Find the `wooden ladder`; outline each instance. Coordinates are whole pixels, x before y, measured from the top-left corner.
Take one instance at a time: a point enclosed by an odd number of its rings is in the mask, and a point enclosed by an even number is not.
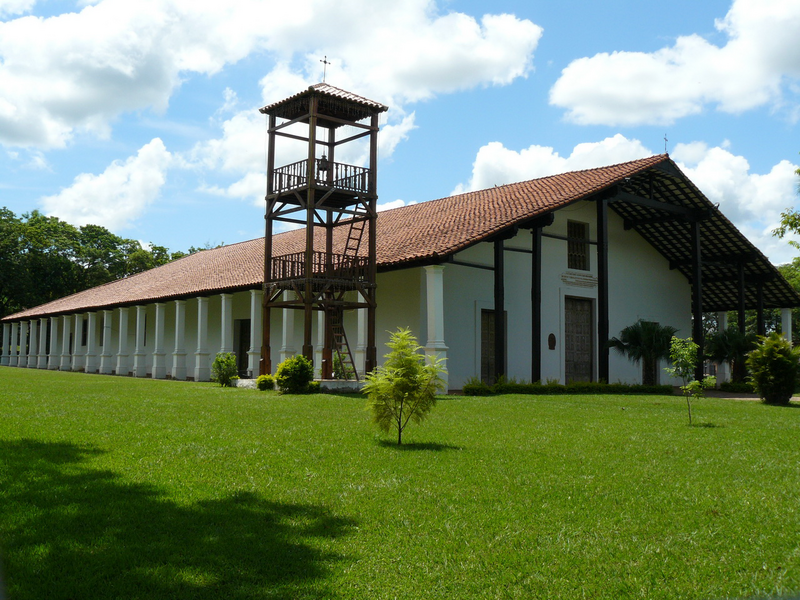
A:
[[[348,236],[343,253],[346,258],[353,259],[358,256],[359,249],[366,223],[366,219],[365,219],[351,221],[350,227],[348,232]]]
[[[343,323],[343,312],[339,307],[329,305],[326,309],[328,320],[328,324],[333,342],[333,351],[338,358],[344,372],[344,376],[345,380],[349,380],[351,375],[354,376],[356,381],[359,381],[358,371],[356,369],[353,357],[347,338]]]

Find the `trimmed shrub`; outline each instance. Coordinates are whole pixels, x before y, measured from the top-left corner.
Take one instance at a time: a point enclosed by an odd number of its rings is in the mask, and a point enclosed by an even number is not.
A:
[[[471,378],[463,387],[463,394],[472,396],[510,394],[531,395],[600,395],[604,394],[625,395],[673,395],[673,387],[668,385],[659,385],[647,386],[636,384],[610,384],[599,382],[576,382],[566,385],[549,381],[543,384],[539,382],[529,383],[512,380],[499,382],[490,387],[475,378]]]
[[[752,383],[746,382],[736,382],[730,381],[721,383],[719,387],[720,391],[731,393],[746,393],[750,394],[755,393],[755,388]]]
[[[296,355],[280,363],[276,371],[275,379],[281,392],[285,393],[296,394],[308,393],[309,389],[309,384],[313,381],[314,371],[311,361],[302,355]]]
[[[211,374],[211,380],[218,383],[223,387],[231,387],[233,379],[238,379],[238,369],[236,357],[235,353],[218,353],[212,365]]]
[[[261,375],[256,379],[256,386],[258,390],[265,391],[274,389],[275,378],[269,374]]]
[[[462,393],[467,396],[489,396],[494,394],[492,388],[477,377],[472,377],[463,385]]]
[[[787,405],[792,397],[797,381],[800,362],[800,348],[793,348],[789,342],[778,334],[773,332],[768,337],[760,337],[758,346],[749,353],[746,363],[751,375],[751,379],[756,391],[765,403],[781,405]]]
[[[322,393],[321,385],[321,381],[311,381],[308,385],[307,393],[311,394],[315,394]]]

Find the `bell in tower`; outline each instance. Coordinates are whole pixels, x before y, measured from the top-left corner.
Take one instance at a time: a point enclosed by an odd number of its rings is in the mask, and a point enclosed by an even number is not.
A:
[[[378,118],[388,107],[324,83],[319,83],[302,92],[260,109],[268,118],[268,133],[263,334],[261,374],[271,373],[270,310],[274,308],[300,310],[303,314],[303,355],[313,362],[312,325],[315,312],[324,314],[324,341],[321,370],[323,379],[331,379],[335,356],[345,373],[352,373],[359,379],[344,327],[344,311],[364,308],[367,312],[365,371],[369,372],[376,367],[375,327],[377,262],[376,254],[377,189],[376,184]],[[301,251],[275,256],[273,252],[273,226],[276,221],[305,225],[305,248]],[[275,166],[277,138],[308,146],[301,160],[280,166]],[[365,140],[368,144],[366,166],[337,162],[337,156],[358,156]]]

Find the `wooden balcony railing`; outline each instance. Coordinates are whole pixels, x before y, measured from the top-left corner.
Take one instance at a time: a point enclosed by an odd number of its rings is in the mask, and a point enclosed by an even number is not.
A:
[[[349,281],[366,281],[368,276],[368,257],[348,256],[340,254],[329,254],[325,252],[313,252],[312,259],[312,278]],[[305,252],[291,254],[273,257],[272,261],[271,276],[271,281],[279,281],[305,279]]]
[[[369,169],[352,165],[327,161],[316,159],[314,181],[317,186],[324,187],[331,187],[341,190],[361,194],[367,193],[369,184]],[[273,172],[273,193],[281,193],[305,187],[308,181],[308,162],[304,160],[277,168]],[[321,170],[321,166],[327,166],[327,170]]]

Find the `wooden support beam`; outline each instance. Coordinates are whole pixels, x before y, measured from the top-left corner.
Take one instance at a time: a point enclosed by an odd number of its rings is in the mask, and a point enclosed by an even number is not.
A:
[[[737,284],[738,316],[738,325],[740,333],[744,334],[746,329],[746,307],[745,282],[744,263],[739,262],[737,266]]]
[[[759,282],[757,285],[757,335],[762,336],[766,335],[765,321],[764,316],[764,305],[763,282]]]
[[[612,200],[624,202],[662,211],[679,216],[691,221],[702,220],[708,216],[707,211],[704,211],[664,202],[650,198],[647,198],[627,192],[618,189]]]
[[[693,263],[692,268],[692,302],[693,324],[693,341],[699,346],[698,357],[698,363],[695,370],[695,379],[702,380],[704,375],[703,363],[702,359],[704,344],[703,313],[702,286],[702,271],[703,259],[701,251],[701,236],[699,222],[696,221],[691,224],[691,241],[692,245],[691,247]]]
[[[596,205],[597,215],[596,219],[597,229],[597,261],[598,279],[597,308],[598,380],[609,382],[609,350],[607,343],[609,336],[608,272],[608,198],[598,198]]]
[[[675,215],[667,215],[669,216],[656,217],[644,219],[624,219],[623,224],[625,231],[630,230],[636,227],[655,225],[682,220],[682,217]]]
[[[502,238],[494,242],[494,304],[495,338],[495,376],[496,380],[505,375],[506,349],[505,304],[504,275],[504,253],[503,249],[504,243]]]
[[[531,359],[531,382],[541,381],[542,328],[541,323],[541,303],[542,261],[541,245],[542,227],[533,227],[531,231],[532,240],[531,249],[531,275],[532,279],[531,294]]]

